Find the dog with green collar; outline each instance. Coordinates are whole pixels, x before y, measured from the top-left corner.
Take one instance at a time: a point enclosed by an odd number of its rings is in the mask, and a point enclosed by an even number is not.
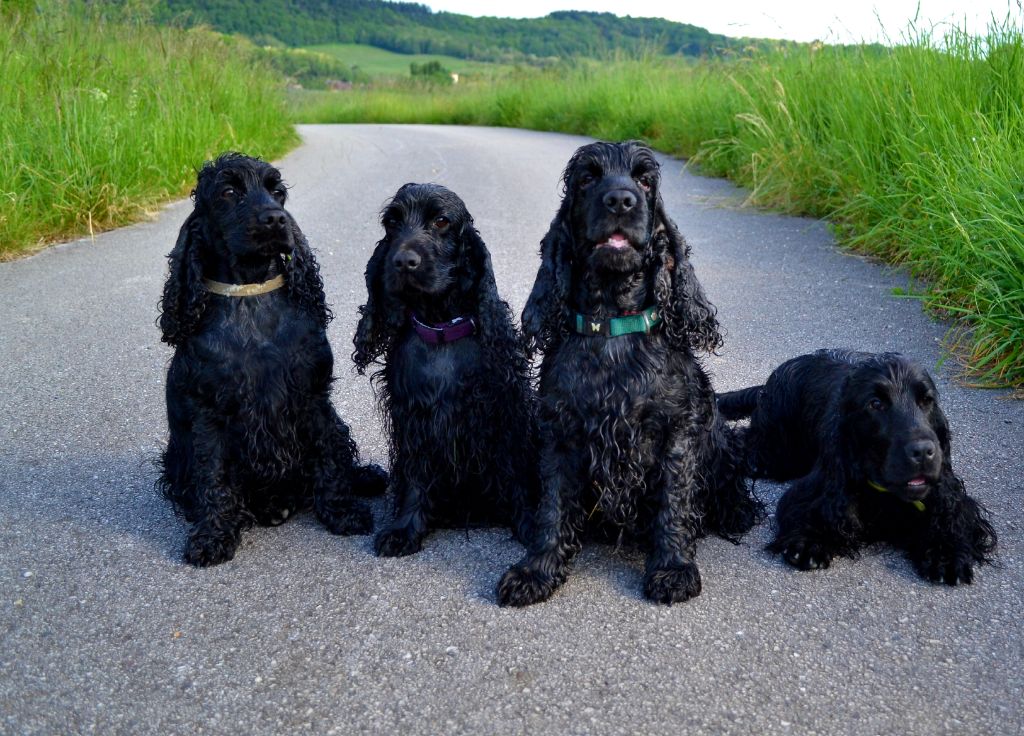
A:
[[[785,561],[801,570],[829,567],[834,557],[855,557],[869,542],[884,541],[903,549],[919,575],[928,580],[953,585],[973,582],[975,566],[992,560],[998,539],[983,505],[966,493],[963,482],[953,469],[950,425],[939,404],[938,390],[932,377],[919,365],[897,353],[864,353],[846,350],[824,350],[790,359],[772,372],[765,384],[719,395],[719,409],[728,419],[751,419],[744,436],[751,476],[791,482],[778,504],[775,536],[767,549],[781,554]]]

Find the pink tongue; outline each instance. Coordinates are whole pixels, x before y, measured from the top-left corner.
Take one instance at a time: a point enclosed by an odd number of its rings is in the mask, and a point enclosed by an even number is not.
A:
[[[613,234],[603,245],[615,248],[623,248],[628,247],[629,243],[628,239],[624,236],[620,234]]]
[[[913,486],[920,486],[925,484],[926,482],[925,478],[921,477],[917,477],[909,481],[908,485]]]

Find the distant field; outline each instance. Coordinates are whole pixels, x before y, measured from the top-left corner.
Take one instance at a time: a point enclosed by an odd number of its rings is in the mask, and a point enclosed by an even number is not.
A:
[[[509,66],[487,62],[471,61],[450,56],[431,54],[401,54],[370,46],[358,44],[323,44],[304,47],[308,50],[336,57],[347,65],[357,67],[362,71],[372,76],[409,76],[411,62],[421,63],[438,60],[446,69],[461,74],[491,74],[509,69]]]

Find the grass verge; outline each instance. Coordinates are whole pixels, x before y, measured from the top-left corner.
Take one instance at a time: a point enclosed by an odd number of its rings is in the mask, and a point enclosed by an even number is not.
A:
[[[139,219],[153,204],[188,191],[194,182],[196,165],[226,149],[235,149],[272,159],[298,141],[288,121],[277,77],[230,40],[201,29],[190,31],[153,25],[146,16],[113,18],[82,4],[45,2],[37,9],[33,3],[3,3],[0,13],[0,179],[0,260],[9,259],[50,241],[107,229]]]

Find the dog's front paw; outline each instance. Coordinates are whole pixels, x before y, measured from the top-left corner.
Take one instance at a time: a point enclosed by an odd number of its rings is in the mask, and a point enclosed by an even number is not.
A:
[[[830,566],[833,555],[831,551],[821,544],[810,540],[796,540],[788,543],[780,552],[787,563],[796,568],[805,571],[828,568]]]
[[[238,539],[231,535],[217,535],[203,531],[192,533],[188,538],[184,555],[184,561],[198,567],[208,567],[229,561],[233,558],[238,545]]]
[[[924,551],[912,560],[919,575],[929,581],[954,586],[960,583],[971,585],[973,581],[973,560],[970,554],[953,549],[932,548]]]
[[[365,503],[352,499],[339,499],[329,505],[325,504],[317,507],[316,512],[317,517],[332,534],[343,535],[362,535],[371,533],[373,529],[373,518],[371,510]]]
[[[398,557],[410,555],[420,551],[422,547],[422,535],[416,533],[407,526],[393,527],[381,531],[375,539],[374,546],[377,556],[384,557]]]
[[[521,566],[512,566],[502,577],[498,584],[496,593],[498,602],[500,606],[522,607],[543,601],[550,597],[560,583],[556,578],[535,568],[528,568]]]
[[[657,603],[669,605],[678,602],[683,602],[699,595],[702,588],[700,573],[696,565],[692,563],[687,563],[677,567],[654,569],[645,575],[644,584],[644,593],[645,597]]]

